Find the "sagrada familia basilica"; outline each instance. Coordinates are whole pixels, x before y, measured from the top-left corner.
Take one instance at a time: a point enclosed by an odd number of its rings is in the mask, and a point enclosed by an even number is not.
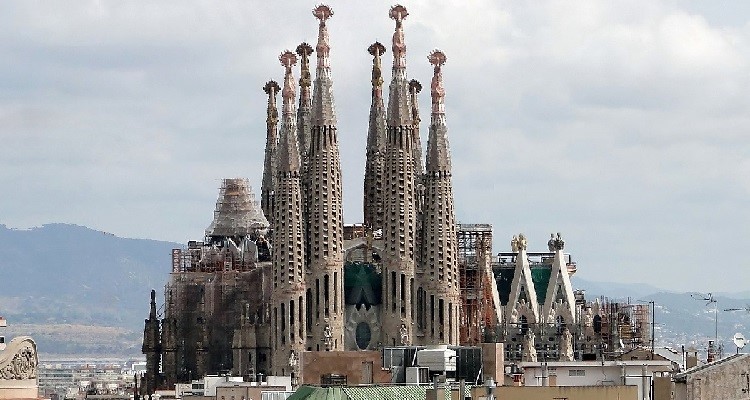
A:
[[[321,4],[312,11],[318,23],[317,45],[302,44],[280,55],[283,82],[268,81],[263,88],[268,97],[265,158],[259,206],[246,179],[224,179],[214,216],[203,241],[191,241],[186,248],[173,250],[171,278],[165,289],[163,313],[152,290],[150,315],[145,324],[143,350],[147,357],[147,391],[213,373],[290,375],[299,352],[377,350],[390,346],[473,345],[486,341],[505,342],[505,359],[534,359],[540,355],[553,359],[596,359],[603,356],[606,343],[622,343],[623,330],[607,328],[620,317],[601,302],[585,303],[581,294],[573,291],[569,277],[576,269],[559,234],[550,238],[548,252],[529,253],[524,235],[514,236],[510,253],[492,254],[492,228],[488,225],[460,225],[455,216],[450,152],[442,71],[448,58],[439,49],[425,54],[434,71],[430,84],[431,113],[427,131],[427,147],[423,156],[418,101],[422,86],[407,75],[407,48],[404,31],[408,13],[404,6],[394,5],[387,14],[395,23],[390,50],[392,65],[386,100],[384,91],[383,63],[387,48],[377,41],[365,48],[372,57],[372,85],[364,180],[364,224],[346,226],[343,220],[341,167],[328,24],[334,14],[331,8]],[[281,113],[277,107],[277,94],[281,93]]]

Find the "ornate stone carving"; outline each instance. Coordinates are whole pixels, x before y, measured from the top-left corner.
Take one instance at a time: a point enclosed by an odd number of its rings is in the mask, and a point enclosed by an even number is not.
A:
[[[551,252],[552,251],[563,250],[564,248],[565,243],[561,236],[561,233],[558,232],[556,238],[554,234],[551,234],[551,237],[548,243],[548,246]]]
[[[396,29],[392,38],[392,44],[394,68],[406,68],[406,63],[405,59],[406,49],[402,24],[402,21],[409,15],[405,7],[401,5],[395,5],[390,10],[389,14],[390,18],[396,21]]]
[[[322,4],[313,9],[312,13],[319,21],[319,28],[318,41],[316,47],[318,62],[318,68],[329,68],[329,56],[330,50],[329,37],[326,25],[326,21],[334,15],[333,10],[328,6]]]
[[[550,233],[549,235],[549,239],[547,242],[547,247],[549,250],[550,251],[555,251],[555,235],[554,233]]]
[[[522,361],[529,362],[537,362],[537,353],[535,347],[535,338],[534,334],[530,328],[526,334],[524,340],[524,346],[522,358]]]
[[[401,345],[406,346],[410,345],[409,340],[408,331],[405,323],[403,321],[400,326],[399,332],[400,334],[400,341]]]
[[[323,340],[326,350],[327,351],[331,351],[331,350],[333,346],[333,334],[332,329],[328,321],[326,319],[326,324],[323,331]]]
[[[428,57],[428,61],[434,66],[434,74],[431,83],[432,111],[433,114],[444,114],[444,104],[445,90],[443,84],[441,67],[445,64],[447,58],[443,52],[436,49],[431,52]]]
[[[38,361],[35,342],[29,337],[20,337],[12,340],[4,352],[0,354],[0,379],[5,380],[20,380],[33,379],[37,377]]]
[[[518,251],[526,251],[527,249],[527,240],[524,234],[520,233],[518,236],[517,241]]]
[[[572,335],[568,327],[565,327],[562,333],[560,341],[560,346],[559,361],[572,361],[574,360]]]

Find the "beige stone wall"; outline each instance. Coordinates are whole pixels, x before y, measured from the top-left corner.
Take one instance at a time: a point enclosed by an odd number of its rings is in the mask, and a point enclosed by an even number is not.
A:
[[[504,343],[481,343],[483,379],[485,380],[491,377],[497,385],[502,385],[504,381]]]
[[[38,399],[38,384],[37,379],[27,379],[25,380],[0,380],[0,399]]]
[[[216,387],[216,400],[237,400],[241,399],[250,400],[260,400],[262,396],[262,392],[273,391],[283,391],[287,388],[279,386],[259,386],[237,385],[239,386],[223,387]]]
[[[347,385],[355,385],[373,383],[389,383],[391,379],[390,371],[383,370],[382,366],[381,355],[379,351],[351,351],[329,352],[306,351],[301,353],[300,362],[300,385],[304,384],[317,385],[321,384],[321,376],[328,374],[338,374],[347,376]],[[370,369],[372,373],[371,377],[365,375]]]
[[[687,383],[679,383],[675,385],[675,398],[680,398],[692,400],[734,399],[732,400],[750,399],[750,394],[742,391],[747,391],[750,385],[747,377],[750,373],[750,356],[746,355],[742,355],[737,358],[732,360],[727,360],[717,365],[694,372],[688,376]]]
[[[495,398],[505,400],[547,400],[551,399],[588,400],[638,400],[638,388],[635,386],[582,386],[580,387],[497,387],[495,390]],[[482,387],[472,388],[472,398],[476,399],[480,399],[486,396],[486,388]]]

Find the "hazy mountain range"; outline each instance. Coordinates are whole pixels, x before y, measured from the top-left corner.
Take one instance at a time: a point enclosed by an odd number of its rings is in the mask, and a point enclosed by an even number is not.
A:
[[[183,246],[177,243],[140,239],[128,239],[80,226],[64,224],[51,224],[25,230],[10,229],[0,224],[0,314],[9,320],[6,336],[29,334],[37,341],[41,355],[138,356],[140,351],[144,317],[148,317],[149,293],[152,288],[161,293],[171,267],[171,249]],[[750,291],[715,294],[718,303],[709,303],[692,298],[689,293],[669,292],[648,284],[626,284],[607,282],[593,282],[574,276],[573,288],[585,289],[587,299],[605,297],[612,301],[629,299],[633,302],[655,301],[657,345],[692,345],[699,349],[705,348],[707,338],[714,336],[714,306],[718,305],[719,337],[729,351],[735,351],[730,339],[736,331],[750,336],[750,314],[746,311],[724,312],[725,308],[743,308],[750,304]]]

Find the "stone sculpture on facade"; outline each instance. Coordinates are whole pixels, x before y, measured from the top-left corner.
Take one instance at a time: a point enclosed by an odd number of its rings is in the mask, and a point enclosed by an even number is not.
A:
[[[38,357],[36,345],[32,338],[25,336],[13,338],[0,352],[0,399],[34,399],[39,398],[38,371]],[[4,319],[0,318],[0,322],[5,323]]]
[[[559,361],[574,361],[573,344],[573,340],[572,335],[567,325],[563,330],[561,335],[560,344]]]
[[[525,337],[524,337],[522,361],[529,362],[537,362],[537,354],[535,346],[535,335],[530,328],[526,333]]]

